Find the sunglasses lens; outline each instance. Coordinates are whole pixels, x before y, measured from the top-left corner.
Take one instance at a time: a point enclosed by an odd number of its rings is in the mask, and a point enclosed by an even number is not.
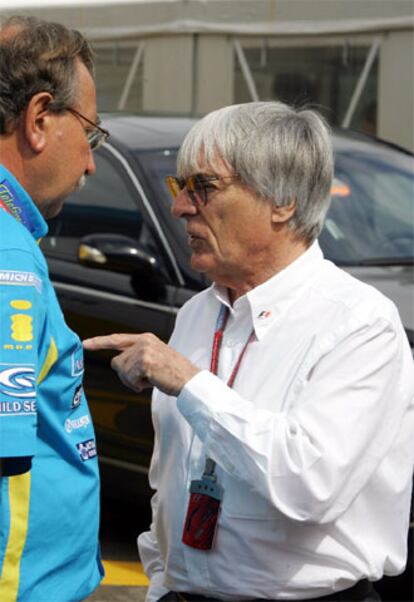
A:
[[[200,196],[200,190],[199,181],[197,176],[189,176],[186,180],[186,186],[188,193],[189,196],[193,204],[197,204],[197,198],[201,197]]]
[[[208,182],[205,177],[200,175],[195,175],[197,176],[193,176],[193,186],[194,196],[197,196],[198,204],[203,205],[207,204],[207,198]]]
[[[191,197],[192,197],[195,192],[197,192],[197,180],[196,176],[189,176],[186,180],[185,184],[188,192],[189,192]]]
[[[178,196],[179,192],[184,188],[185,184],[181,179],[174,176],[167,176],[166,179],[167,186],[169,190],[170,193],[174,199]]]
[[[192,203],[205,204],[205,187],[203,179],[198,176],[190,176],[187,178],[182,178],[174,176],[167,176],[166,181],[169,191],[174,199],[175,199],[182,190],[186,189]]]

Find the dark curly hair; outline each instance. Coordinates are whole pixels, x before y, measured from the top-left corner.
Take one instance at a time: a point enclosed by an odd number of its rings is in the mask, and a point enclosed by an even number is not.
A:
[[[0,33],[0,135],[14,129],[22,112],[36,93],[43,91],[49,92],[53,97],[48,109],[59,113],[74,104],[77,96],[77,83],[75,67],[76,59],[82,60],[93,77],[94,73],[94,54],[89,44],[79,31],[69,29],[59,23],[49,22],[31,17],[14,16],[8,19],[1,28]]]

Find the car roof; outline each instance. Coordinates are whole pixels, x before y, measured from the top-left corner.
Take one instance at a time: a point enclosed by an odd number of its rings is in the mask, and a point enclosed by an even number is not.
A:
[[[167,148],[178,148],[188,131],[200,118],[172,115],[134,114],[120,112],[118,113],[101,113],[102,125],[111,133],[110,143],[124,146],[133,151]],[[395,145],[355,130],[333,127],[332,131],[334,151],[343,152],[353,152],[358,150],[364,152],[372,152],[375,146],[375,153],[388,153],[395,151],[408,155],[413,156],[411,152]]]
[[[363,132],[346,128],[334,127],[333,130],[333,143],[334,149],[340,152],[358,150],[372,153],[374,146],[375,148],[375,153],[383,153],[388,154],[396,151],[408,156],[412,157],[413,153],[410,151],[393,143],[389,142]]]
[[[124,145],[132,150],[144,150],[164,148],[172,148],[179,147],[185,135],[193,124],[199,119],[175,116],[137,115],[121,113],[107,114],[101,114],[102,124],[104,128],[108,129],[111,135],[110,142],[113,142],[115,138]]]

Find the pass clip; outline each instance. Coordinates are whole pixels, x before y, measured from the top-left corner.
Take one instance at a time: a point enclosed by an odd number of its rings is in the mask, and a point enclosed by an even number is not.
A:
[[[220,509],[220,505],[223,495],[223,489],[221,485],[216,482],[216,475],[214,472],[214,464],[211,472],[209,472],[206,462],[206,470],[200,480],[192,480],[190,487],[190,498],[185,521],[182,542],[191,547],[202,550],[209,550],[212,548]]]

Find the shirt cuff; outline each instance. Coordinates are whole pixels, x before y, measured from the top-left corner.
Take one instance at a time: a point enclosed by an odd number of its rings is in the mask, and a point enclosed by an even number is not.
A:
[[[195,431],[200,440],[205,441],[209,429],[214,429],[214,422],[221,424],[226,415],[225,422],[236,418],[237,422],[244,416],[248,416],[254,406],[244,399],[219,378],[207,370],[203,370],[198,373],[185,385],[177,398],[177,408],[190,425]]]
[[[145,602],[156,602],[164,595],[171,591],[163,586],[163,580],[164,576],[162,571],[158,571],[153,573],[147,592]]]

